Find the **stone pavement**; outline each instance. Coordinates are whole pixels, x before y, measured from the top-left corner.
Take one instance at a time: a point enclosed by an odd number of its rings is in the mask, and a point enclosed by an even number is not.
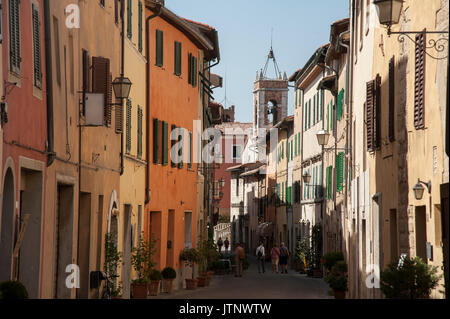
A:
[[[288,270],[288,274],[277,274],[272,272],[270,263],[266,263],[266,274],[259,274],[255,258],[252,258],[250,267],[244,274],[242,278],[237,278],[232,275],[228,275],[220,276],[214,275],[209,287],[199,288],[193,291],[183,290],[179,290],[170,295],[165,294],[161,294],[157,297],[152,297],[152,299],[329,299],[334,297],[329,296],[328,291],[330,290],[327,284],[321,279],[316,279],[301,275],[292,270]]]

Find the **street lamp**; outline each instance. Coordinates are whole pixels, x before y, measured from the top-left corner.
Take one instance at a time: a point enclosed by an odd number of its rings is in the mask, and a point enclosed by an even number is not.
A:
[[[129,97],[130,92],[132,84],[129,78],[122,76],[120,76],[115,79],[112,83],[113,88],[116,98],[121,100],[126,99]]]
[[[303,182],[307,184],[309,184],[311,179],[311,176],[307,170],[303,175],[302,178],[303,178]]]
[[[320,130],[316,135],[317,137],[318,143],[320,146],[324,146],[328,145],[329,137],[330,137],[330,133],[324,130]]]
[[[400,18],[402,6],[403,4],[403,0],[374,0],[374,4],[377,8],[380,24],[385,25],[389,28],[394,24],[398,23]]]
[[[427,186],[428,192],[430,195],[431,193],[431,181],[428,181],[428,183],[423,182],[418,179],[418,182],[413,188],[414,193],[416,200],[420,200],[423,198],[423,194],[425,189],[422,185],[422,184],[426,186]]]

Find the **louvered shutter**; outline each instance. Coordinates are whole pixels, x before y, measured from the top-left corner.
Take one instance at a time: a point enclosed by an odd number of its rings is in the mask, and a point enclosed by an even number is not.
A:
[[[375,106],[374,113],[374,122],[373,120],[374,128],[374,145],[377,150],[381,145],[381,78],[378,73],[375,80],[374,108]]]
[[[156,30],[156,65],[159,66],[163,66],[163,45],[164,41],[163,36],[163,32],[160,30]]]
[[[10,67],[12,72],[19,74],[21,69],[21,50],[20,27],[20,0],[9,0],[9,20],[10,42]]]
[[[316,94],[313,98],[313,121],[312,119],[313,125],[316,123]]]
[[[192,84],[192,71],[193,73],[192,66],[193,68],[192,63],[192,55],[190,52],[188,55],[188,83],[191,84]]]
[[[115,113],[115,131],[118,135],[119,134],[123,133],[123,108],[121,104],[119,104],[116,106]]]
[[[168,165],[168,141],[169,140],[168,135],[168,123],[164,121],[163,123],[162,134],[162,163],[164,166]]]
[[[158,119],[154,119],[153,124],[153,163],[155,164],[159,164],[159,143],[160,139],[159,134],[159,121]]]
[[[131,126],[132,114],[132,101],[129,99],[127,99],[126,106],[126,153],[130,155],[132,144],[131,132],[132,124]]]
[[[375,81],[374,80],[367,82],[366,87],[366,126],[367,146],[367,150],[370,152],[375,150],[374,137],[374,95]]]
[[[143,50],[143,5],[142,1],[139,1],[138,8],[138,12],[139,16],[138,17],[138,49],[141,54]]]
[[[425,51],[426,47],[426,36],[425,32],[420,34],[416,35],[415,60],[415,90],[414,113],[414,125],[416,129],[423,129],[425,126],[425,83],[426,61]]]
[[[389,67],[389,141],[391,142],[395,141],[395,57],[390,58]]]
[[[92,69],[93,87],[92,92],[104,94],[104,121],[105,125],[111,124],[111,106],[112,90],[110,68],[110,63],[109,59],[104,58],[100,57],[92,57]]]
[[[88,92],[90,87],[89,78],[90,80],[90,72],[89,74],[90,66],[90,59],[88,51],[84,50],[82,52],[82,61],[83,75],[82,73],[83,81],[83,91]]]
[[[138,128],[137,133],[138,137],[137,154],[138,158],[141,158],[143,153],[143,114],[142,107],[138,106]]]
[[[171,166],[175,168],[177,166],[177,162],[178,156],[177,152],[172,152],[174,149],[175,144],[176,146],[176,140],[174,139],[172,139],[172,137],[177,128],[175,127],[177,126],[173,125],[171,127]]]
[[[192,169],[193,155],[193,137],[192,132],[189,132],[189,150],[188,148],[189,156],[188,169]]]
[[[132,0],[127,0],[127,36],[130,40],[132,37]]]
[[[42,75],[41,52],[41,45],[40,26],[40,22],[39,9],[37,5],[33,3],[32,6],[33,33],[33,47],[34,81],[34,85],[39,88],[42,88]]]

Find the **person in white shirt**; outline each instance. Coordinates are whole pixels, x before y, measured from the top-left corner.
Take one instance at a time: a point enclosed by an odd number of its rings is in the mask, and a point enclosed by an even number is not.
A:
[[[256,251],[256,255],[258,259],[258,270],[260,274],[262,269],[262,273],[265,273],[265,250],[264,245],[261,241],[260,246],[257,247]]]

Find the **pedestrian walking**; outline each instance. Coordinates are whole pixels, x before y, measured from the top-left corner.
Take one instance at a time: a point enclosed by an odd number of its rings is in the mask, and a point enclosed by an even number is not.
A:
[[[265,273],[265,250],[263,242],[262,243],[261,241],[260,246],[257,247],[256,251],[256,255],[258,259],[258,269],[259,273]]]
[[[236,248],[234,252],[234,257],[236,269],[235,267],[235,277],[242,277],[243,269],[243,262],[245,259],[245,252],[243,248],[241,247],[240,243],[236,243]]]
[[[225,241],[224,240],[225,251],[228,253],[230,243],[227,237]]]
[[[288,260],[290,256],[290,253],[288,249],[283,242],[282,244],[281,242],[280,251],[280,259],[281,273],[288,273],[287,270]]]
[[[277,245],[278,244],[274,244],[274,245],[271,251],[272,269],[272,271],[278,273],[278,267],[280,255],[280,251]]]
[[[217,243],[218,249],[219,247],[219,252],[221,253],[223,245],[223,243],[222,238],[219,238]]]

